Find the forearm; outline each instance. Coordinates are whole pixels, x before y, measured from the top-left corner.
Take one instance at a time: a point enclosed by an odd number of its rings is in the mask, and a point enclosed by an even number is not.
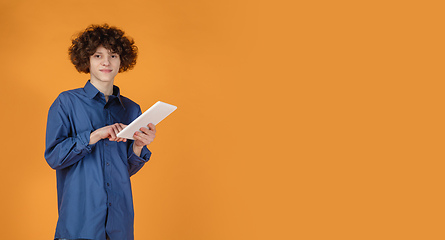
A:
[[[136,146],[134,143],[133,145],[133,152],[136,156],[140,157],[141,155],[142,150],[143,146],[142,147]]]
[[[100,134],[96,131],[95,131],[91,133],[90,136],[89,145],[93,145],[99,141],[100,139],[101,141],[101,137]]]

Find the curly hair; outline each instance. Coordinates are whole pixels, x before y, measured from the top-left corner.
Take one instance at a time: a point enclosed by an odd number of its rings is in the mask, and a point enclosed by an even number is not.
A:
[[[92,56],[100,45],[109,50],[118,54],[121,61],[119,72],[124,72],[131,69],[135,66],[136,62],[138,49],[136,45],[134,45],[134,40],[124,35],[125,32],[115,27],[111,27],[107,24],[103,25],[91,25],[78,35],[72,42],[72,44],[69,49],[69,53],[70,59],[76,68],[78,72],[89,73],[90,71],[90,56]]]

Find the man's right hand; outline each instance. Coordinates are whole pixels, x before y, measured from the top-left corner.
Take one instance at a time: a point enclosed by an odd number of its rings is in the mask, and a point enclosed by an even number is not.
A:
[[[115,123],[115,124],[107,126],[104,127],[96,130],[90,134],[90,140],[89,144],[91,145],[97,143],[99,140],[108,138],[111,141],[124,142],[128,139],[122,138],[118,138],[116,135],[126,127],[126,125],[119,123]]]

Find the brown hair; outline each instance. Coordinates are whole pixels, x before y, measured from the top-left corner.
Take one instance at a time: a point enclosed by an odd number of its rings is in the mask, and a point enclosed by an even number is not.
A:
[[[125,36],[123,31],[115,27],[111,27],[107,24],[102,25],[91,25],[78,35],[72,42],[72,44],[69,49],[69,54],[71,61],[79,72],[88,73],[90,72],[90,56],[94,54],[97,48],[101,45],[105,48],[119,55],[121,62],[119,72],[124,72],[133,68],[136,63],[138,49],[131,38]]]

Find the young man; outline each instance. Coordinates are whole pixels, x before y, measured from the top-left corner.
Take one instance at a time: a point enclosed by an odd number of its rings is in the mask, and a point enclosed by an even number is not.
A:
[[[90,79],[84,87],[63,92],[59,95],[49,109],[47,125],[45,157],[49,165],[56,170],[57,182],[59,219],[56,228],[55,239],[134,240],[133,230],[134,216],[130,177],[141,169],[150,158],[151,152],[145,147],[155,139],[156,128],[152,123],[134,134],[134,141],[116,137],[117,133],[141,114],[140,106],[122,95],[118,87],[113,85],[115,77],[118,73],[132,69],[136,63],[137,51],[134,41],[125,36],[123,31],[105,24],[101,26],[93,25],[89,27],[76,38],[69,49],[70,58],[78,71],[90,74]]]

